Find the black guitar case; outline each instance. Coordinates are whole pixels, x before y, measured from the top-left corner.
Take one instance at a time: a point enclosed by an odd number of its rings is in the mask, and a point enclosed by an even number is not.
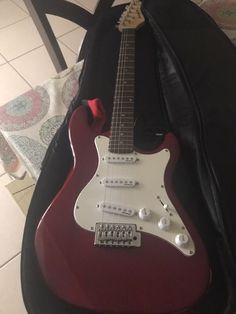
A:
[[[207,293],[196,307],[193,313],[204,314],[236,314],[236,211],[234,199],[236,192],[236,49],[230,41],[209,16],[189,0],[143,0],[143,10],[146,20],[145,25],[137,31],[136,54],[135,145],[147,150],[152,149],[160,144],[166,132],[171,131],[177,136],[181,149],[181,156],[173,174],[175,192],[197,227],[207,249],[212,273],[212,279]],[[34,249],[34,235],[38,222],[65,180],[72,165],[73,159],[70,148],[67,127],[72,112],[79,106],[86,106],[86,99],[100,98],[106,110],[107,120],[103,130],[109,130],[111,117],[120,38],[120,34],[115,25],[125,6],[120,6],[113,8],[109,7],[101,13],[90,39],[86,44],[86,55],[80,81],[80,91],[72,102],[64,122],[50,145],[42,166],[42,171],[31,202],[26,222],[22,250],[21,274],[23,297],[28,313],[37,314],[56,314],[93,313],[87,309],[79,309],[60,300],[50,292],[44,283],[37,262]],[[92,118],[88,109],[88,119]]]

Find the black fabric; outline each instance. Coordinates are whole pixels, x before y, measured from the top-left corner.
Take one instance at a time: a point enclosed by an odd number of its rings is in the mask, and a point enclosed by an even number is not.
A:
[[[198,313],[207,314],[227,314],[236,313],[235,304],[235,262],[236,246],[234,240],[236,217],[233,200],[236,189],[234,180],[236,145],[236,128],[234,127],[236,92],[234,85],[236,81],[236,53],[235,48],[209,17],[188,0],[143,0],[143,7],[146,18],[146,25],[137,32],[136,55],[135,144],[147,150],[152,149],[158,145],[162,139],[161,134],[171,130],[177,135],[181,146],[181,157],[176,167],[173,177],[175,191],[182,204],[188,211],[199,231],[207,248],[212,271],[212,282],[208,292],[198,307]],[[72,164],[72,158],[67,131],[67,125],[72,112],[79,105],[86,105],[85,99],[100,98],[104,104],[108,118],[103,130],[109,130],[113,98],[119,47],[120,34],[114,26],[125,7],[121,6],[103,12],[98,20],[89,44],[80,81],[80,91],[70,106],[66,119],[49,147],[30,206],[25,228],[22,250],[21,275],[24,300],[29,313],[38,314],[58,314],[91,313],[84,309],[79,309],[67,304],[56,297],[48,290],[42,279],[35,255],[33,243],[35,230],[41,217],[65,180]]]
[[[158,5],[151,1],[145,0],[146,4],[149,8],[149,19],[160,44],[159,49],[160,56],[162,60],[161,71],[163,78],[162,83],[167,107],[171,123],[183,144],[192,148],[202,191],[216,229],[215,239],[219,256],[225,272],[224,275],[227,279],[228,295],[228,303],[233,304],[231,311],[235,311],[235,289],[236,277],[235,261],[236,245],[234,240],[236,217],[234,199],[236,188],[234,177],[236,170],[235,156],[236,152],[235,142],[236,136],[236,129],[234,125],[234,119],[236,112],[236,91],[235,87],[236,49],[224,34],[209,17],[190,1],[182,1],[181,4],[174,1],[158,1]],[[174,10],[178,10],[178,19],[173,17]],[[166,11],[170,12],[169,19],[165,16]]]

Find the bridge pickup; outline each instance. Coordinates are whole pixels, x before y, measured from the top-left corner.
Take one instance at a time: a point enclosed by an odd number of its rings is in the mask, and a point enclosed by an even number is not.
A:
[[[135,210],[133,209],[122,206],[112,204],[103,202],[98,205],[100,209],[104,212],[108,213],[122,216],[131,217],[135,215]]]
[[[136,231],[136,225],[134,224],[107,223],[96,223],[95,230],[95,238],[94,245],[98,246],[113,247],[140,247],[141,245],[141,233]]]
[[[105,178],[100,182],[106,187],[118,187],[133,188],[138,183],[135,180],[126,178]]]
[[[131,164],[136,162],[137,161],[137,157],[133,154],[115,154],[111,153],[107,155],[102,159],[104,160],[108,163],[116,163]]]

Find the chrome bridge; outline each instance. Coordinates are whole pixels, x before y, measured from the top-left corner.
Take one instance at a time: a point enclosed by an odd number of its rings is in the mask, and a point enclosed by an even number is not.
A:
[[[94,245],[98,246],[113,247],[140,247],[141,245],[141,233],[136,231],[136,225],[134,224],[111,223],[110,223],[96,223],[95,230],[95,238]]]

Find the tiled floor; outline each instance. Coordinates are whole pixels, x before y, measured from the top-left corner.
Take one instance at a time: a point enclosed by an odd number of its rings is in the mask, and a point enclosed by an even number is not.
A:
[[[56,72],[44,46],[36,28],[22,0],[0,0],[0,105],[5,103],[31,88],[33,86],[43,81],[56,74]],[[58,40],[66,60],[68,67],[75,63],[79,46],[79,40],[83,38],[85,31],[76,24],[64,19],[50,15],[48,15],[50,23]],[[75,39],[77,35],[78,37],[75,44]],[[72,1],[76,2],[77,0]]]
[[[24,0],[0,0],[0,106],[11,100],[30,89],[32,87],[55,75],[56,72],[35,26],[23,1]],[[27,209],[34,189],[34,182],[27,176],[22,180],[15,180],[7,175],[0,163],[0,314],[27,314],[22,299],[20,284],[20,261],[21,243]],[[48,17],[63,53],[68,66],[73,65],[76,61],[78,50],[85,33],[83,29],[79,27],[75,24],[61,18],[49,15]],[[67,0],[81,5],[92,13],[96,6],[97,0]],[[119,4],[127,2],[129,0],[116,0],[114,4]]]
[[[11,100],[30,89],[32,87],[55,75],[56,72],[35,26],[23,1],[24,0],[0,0],[0,106]],[[32,180],[27,177],[23,181],[15,180],[4,173],[4,170],[0,163],[0,314],[25,314],[26,312],[21,295],[20,282],[20,257],[22,236],[24,227],[26,210],[33,192]],[[48,17],[63,53],[68,66],[73,65],[76,61],[78,50],[85,31],[73,23],[58,17],[52,16]],[[84,7],[92,12],[96,4],[96,0],[70,0],[71,2],[84,5]]]

